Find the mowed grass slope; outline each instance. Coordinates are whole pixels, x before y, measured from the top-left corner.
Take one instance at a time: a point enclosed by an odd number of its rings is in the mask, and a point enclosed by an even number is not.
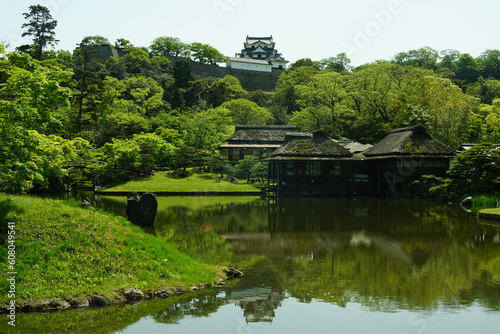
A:
[[[6,230],[7,222],[14,222],[16,254],[16,300],[30,300],[44,297],[55,298],[66,298],[94,293],[112,296],[114,291],[134,287],[146,290],[165,286],[186,288],[192,285],[213,283],[219,273],[219,269],[196,262],[188,256],[179,252],[167,243],[146,233],[123,218],[78,207],[75,203],[71,205],[58,200],[37,198],[26,196],[11,196],[0,194],[0,222],[3,227],[0,250],[0,262],[5,274],[7,270],[7,253]],[[8,281],[1,279],[0,286],[1,291],[8,291]],[[7,294],[2,294],[0,302],[7,302]]]
[[[256,187],[243,181],[236,183],[230,182],[220,179],[220,175],[216,174],[198,174],[194,173],[188,177],[182,178],[173,177],[170,172],[156,172],[153,176],[141,178],[117,184],[113,184],[104,188],[103,191],[124,192],[254,192],[259,190]]]

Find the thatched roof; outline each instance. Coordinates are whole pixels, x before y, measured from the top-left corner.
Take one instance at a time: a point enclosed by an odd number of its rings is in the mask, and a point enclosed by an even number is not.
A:
[[[374,146],[370,144],[363,144],[356,141],[338,141],[338,143],[342,145],[352,153],[360,153],[365,151]]]
[[[351,158],[352,156],[350,151],[330,138],[322,131],[316,131],[311,133],[291,133],[287,134],[285,143],[273,152],[269,160],[295,160],[299,159],[304,160],[314,160]]]
[[[296,127],[294,126],[272,125],[266,126],[248,125],[243,126],[236,126],[236,130],[234,134],[227,139],[226,142],[235,144],[238,143],[273,143],[282,144],[285,140],[287,133],[296,131]]]
[[[410,127],[397,129],[390,132],[387,136],[364,153],[365,157],[386,156],[454,156],[454,150],[450,147],[435,139],[427,133],[426,129],[420,125]]]

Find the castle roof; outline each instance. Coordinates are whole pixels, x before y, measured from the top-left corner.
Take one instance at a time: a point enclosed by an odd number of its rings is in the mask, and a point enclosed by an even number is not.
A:
[[[272,36],[266,37],[253,37],[247,36],[246,39],[246,44],[253,44],[261,42],[267,44],[274,44]]]

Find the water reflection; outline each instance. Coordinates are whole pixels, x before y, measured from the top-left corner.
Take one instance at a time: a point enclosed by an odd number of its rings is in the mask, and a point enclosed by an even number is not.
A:
[[[242,305],[247,319],[269,320],[272,315],[269,305],[278,305],[285,292],[305,302],[316,299],[342,306],[351,301],[363,304],[377,310],[392,310],[412,308],[433,309],[444,303],[452,307],[479,302],[486,307],[498,311],[500,292],[500,248],[498,227],[479,224],[474,216],[460,209],[427,201],[405,201],[363,198],[351,199],[283,199],[273,200],[244,198],[236,200],[225,198],[210,199],[174,198],[160,198],[160,206],[155,233],[197,259],[214,264],[229,264],[243,267],[249,276],[246,287],[227,291],[230,300],[243,296],[237,304]],[[116,211],[117,199],[103,198],[101,202],[111,204]],[[262,283],[257,273],[265,272]],[[255,314],[248,313],[255,308]]]
[[[177,301],[147,303],[139,319],[140,326],[152,326],[146,319],[151,319],[156,323],[186,326],[186,319],[207,318],[218,321],[229,314],[243,320],[237,326],[293,321],[294,313],[303,302],[324,316],[316,321],[327,326],[331,321],[328,312],[349,312],[350,315],[376,313],[388,321],[395,318],[391,314],[406,314],[404,321],[408,323],[409,312],[435,313],[462,310],[482,324],[493,324],[500,310],[500,227],[491,225],[479,224],[475,216],[460,209],[427,201],[406,201],[375,199],[293,199],[273,200],[250,198],[194,198],[160,197],[158,215],[154,228],[150,231],[198,260],[217,265],[231,265],[243,269],[245,276],[216,291],[199,293],[194,298]],[[102,197],[97,199],[101,208],[125,215],[125,198]],[[113,309],[109,309],[110,314],[105,317],[114,318]],[[108,333],[121,329],[111,326]]]

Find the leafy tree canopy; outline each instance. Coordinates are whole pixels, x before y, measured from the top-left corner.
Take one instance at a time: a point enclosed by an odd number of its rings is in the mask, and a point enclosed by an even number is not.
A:
[[[484,143],[476,145],[457,155],[453,165],[449,171],[449,178],[444,180],[443,184],[432,189],[433,191],[449,193],[450,192],[458,194],[471,194],[492,193],[497,192],[500,188],[500,155],[500,150],[495,145]]]

